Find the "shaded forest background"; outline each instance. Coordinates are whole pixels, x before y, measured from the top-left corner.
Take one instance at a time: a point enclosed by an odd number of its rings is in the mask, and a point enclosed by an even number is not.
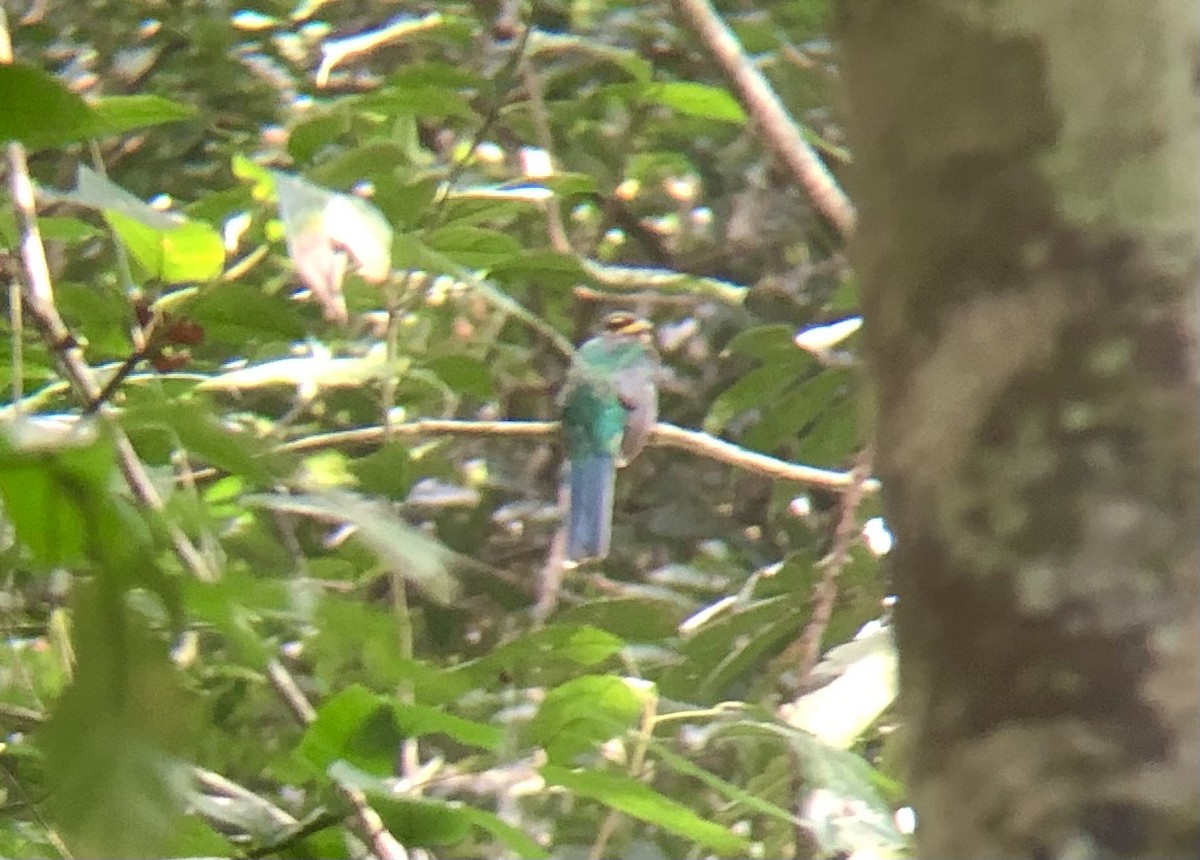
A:
[[[853,329],[859,301],[844,256],[845,213],[815,206],[795,160],[817,156],[835,179],[846,164],[825,1],[718,4],[743,53],[790,113],[809,150],[782,152],[729,89],[712,49],[669,3],[85,2],[8,3],[15,66],[0,69],[1,132],[27,149],[48,278],[29,268],[30,208],[11,194],[0,221],[10,326],[0,352],[7,387],[0,464],[2,594],[0,852],[6,856],[600,857],[829,856],[902,854],[904,790],[886,752],[895,664],[886,627],[885,534],[864,449]],[[570,352],[610,309],[631,309],[652,319],[668,373],[661,399],[663,427],[651,448],[619,475],[613,556],[571,572],[561,569],[557,400]]]

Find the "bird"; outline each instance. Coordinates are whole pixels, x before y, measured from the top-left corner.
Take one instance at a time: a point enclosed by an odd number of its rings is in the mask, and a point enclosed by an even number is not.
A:
[[[662,369],[653,340],[653,327],[648,321],[628,312],[613,312],[606,317],[598,334],[580,346],[574,355],[562,392],[562,430],[569,467],[569,494],[565,558],[571,565],[608,556],[610,546],[616,469],[629,463],[644,448],[658,415],[657,382]]]

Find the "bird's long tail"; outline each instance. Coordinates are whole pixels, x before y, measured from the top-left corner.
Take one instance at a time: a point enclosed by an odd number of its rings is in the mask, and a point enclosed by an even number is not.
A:
[[[610,545],[616,463],[610,455],[594,455],[572,460],[570,464],[570,491],[566,556],[569,561],[579,562],[592,558],[603,558],[608,554]]]

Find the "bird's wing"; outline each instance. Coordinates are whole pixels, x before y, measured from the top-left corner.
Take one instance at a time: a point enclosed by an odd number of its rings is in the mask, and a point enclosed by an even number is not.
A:
[[[640,452],[648,440],[650,432],[657,420],[658,402],[654,364],[648,360],[644,365],[625,368],[616,374],[617,395],[627,414],[625,428],[621,443],[619,465],[625,465]]]

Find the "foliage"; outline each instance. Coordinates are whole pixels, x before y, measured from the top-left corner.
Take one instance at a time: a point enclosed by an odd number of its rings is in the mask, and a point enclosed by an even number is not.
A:
[[[400,842],[445,856],[787,856],[898,846],[889,811],[902,792],[874,768],[874,734],[844,752],[789,724],[777,705],[798,695],[794,643],[806,628],[842,507],[837,493],[782,483],[683,451],[652,449],[620,473],[613,557],[559,578],[554,546],[559,465],[553,438],[400,433],[369,443],[341,431],[428,419],[554,419],[570,348],[612,307],[634,308],[655,320],[666,365],[662,417],[783,459],[847,469],[859,445],[853,372],[796,348],[796,329],[853,313],[855,296],[834,235],[762,153],[745,111],[665,5],[537,2],[526,9],[435,1],[424,18],[362,2],[201,3],[49,2],[10,22],[19,64],[0,68],[0,135],[28,146],[58,308],[104,391],[103,403],[82,403],[64,379],[56,345],[27,324],[0,345],[2,372],[24,396],[5,407],[0,452],[4,645],[0,663],[5,856],[347,856],[360,853],[343,787],[360,791]],[[837,162],[820,0],[730,14],[729,21],[816,142]],[[837,645],[878,614],[887,586],[873,557],[855,540],[824,640]],[[161,511],[137,502],[124,482],[126,438],[164,500]],[[272,684],[275,661],[298,679],[316,714],[305,727]],[[19,271],[19,232],[10,206],[0,222],[11,278]],[[388,27],[392,37],[338,60],[338,45]],[[194,544],[218,576],[203,576],[175,551],[180,539]],[[851,515],[874,516],[870,496]],[[238,784],[220,791],[204,772]]]

